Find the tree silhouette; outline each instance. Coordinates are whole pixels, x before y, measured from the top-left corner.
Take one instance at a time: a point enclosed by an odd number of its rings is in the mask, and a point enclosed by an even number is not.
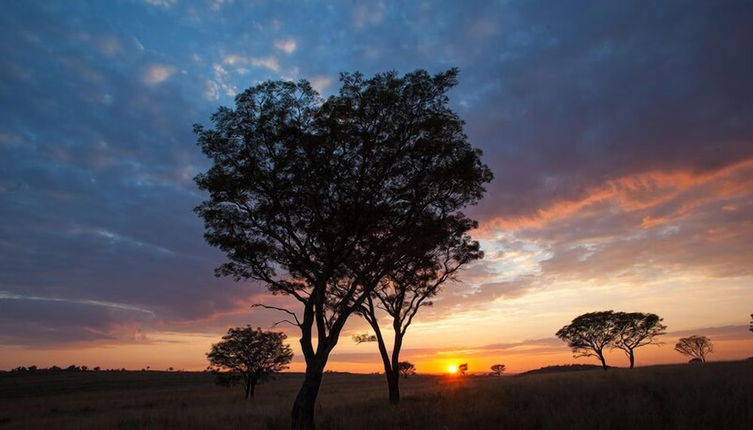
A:
[[[651,313],[631,313],[617,312],[613,314],[614,322],[614,328],[616,335],[612,345],[615,348],[623,350],[629,359],[630,368],[634,368],[635,359],[634,350],[639,347],[656,343],[655,338],[665,334],[666,326],[662,324],[663,319],[656,315]]]
[[[432,304],[430,299],[439,293],[441,287],[446,281],[451,280],[464,264],[482,257],[483,253],[479,251],[479,244],[466,235],[467,231],[476,226],[475,221],[463,218],[453,223],[447,223],[448,231],[424,229],[426,235],[433,234],[447,239],[430,252],[407,261],[385,278],[363,304],[359,312],[374,330],[388,385],[389,403],[398,404],[400,399],[399,384],[399,367],[400,353],[407,330],[420,308]],[[377,310],[385,311],[392,320],[393,340],[391,351],[389,353],[378,319]]]
[[[608,347],[616,338],[614,311],[606,311],[587,313],[579,316],[572,320],[571,324],[565,326],[556,333],[556,336],[566,342],[573,352],[575,357],[584,357],[593,356],[599,359],[604,370],[607,371],[607,365],[604,356],[604,348]]]
[[[374,342],[377,340],[375,335],[371,335],[367,333],[365,334],[353,335],[352,337],[353,341],[357,343],[358,344],[363,343]]]
[[[749,331],[753,332],[753,314],[751,314],[751,320],[749,324]]]
[[[415,375],[416,371],[415,365],[410,362],[406,361],[403,361],[398,363],[397,367],[400,373],[403,377],[407,379],[409,377],[407,376]]]
[[[503,364],[496,364],[491,366],[491,369],[493,373],[497,376],[501,376],[505,371],[507,367]]]
[[[194,125],[201,149],[213,162],[211,169],[195,178],[199,187],[210,195],[195,211],[205,220],[207,242],[225,252],[229,261],[217,269],[216,274],[262,281],[270,291],[294,297],[302,306],[300,316],[289,309],[267,306],[290,315],[285,321],[299,327],[301,348],[306,364],[305,379],[292,407],[292,422],[295,429],[314,429],[314,407],[326,363],[349,316],[363,304],[386,275],[405,262],[437,248],[438,237],[425,231],[443,230],[446,223],[464,219],[461,209],[479,200],[493,175],[480,160],[480,152],[471,147],[463,130],[463,122],[448,106],[447,91],[457,83],[457,69],[432,76],[421,70],[400,77],[392,71],[366,79],[360,74],[342,74],[340,93],[323,101],[307,82],[266,82],[240,93],[235,100],[235,109],[221,107],[211,118],[215,129]]]
[[[264,381],[272,374],[287,368],[293,355],[289,346],[282,343],[287,338],[284,333],[267,332],[247,326],[229,329],[227,333],[218,344],[213,344],[210,351],[207,355],[211,368],[217,376],[218,383],[222,385],[230,385],[241,382],[245,392],[245,398],[254,397],[255,385]]]
[[[674,348],[676,351],[691,357],[691,361],[698,360],[705,363],[707,354],[713,352],[713,345],[708,337],[704,336],[693,335],[691,336],[679,339]]]

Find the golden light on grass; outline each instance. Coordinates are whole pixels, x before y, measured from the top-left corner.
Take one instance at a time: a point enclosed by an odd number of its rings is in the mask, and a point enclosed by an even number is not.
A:
[[[458,368],[456,365],[452,364],[448,366],[448,372],[451,374],[455,374],[458,372]]]

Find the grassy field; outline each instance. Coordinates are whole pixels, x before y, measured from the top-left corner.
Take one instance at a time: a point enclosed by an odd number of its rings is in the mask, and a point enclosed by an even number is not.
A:
[[[753,361],[696,365],[659,366],[633,369],[596,370],[538,375],[492,377],[464,377],[418,376],[403,381],[403,402],[398,408],[387,405],[383,377],[378,375],[327,374],[322,388],[318,410],[318,426],[323,429],[710,429],[750,429],[753,422]],[[289,427],[289,408],[301,379],[301,375],[287,374],[257,388],[257,398],[244,402],[240,388],[215,387],[209,374],[197,373],[135,372],[96,372],[76,373],[60,372],[29,374],[0,373],[0,429],[216,429],[285,429]]]

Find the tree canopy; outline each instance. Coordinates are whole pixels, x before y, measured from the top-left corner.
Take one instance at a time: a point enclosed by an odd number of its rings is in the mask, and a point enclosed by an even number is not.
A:
[[[704,336],[695,335],[687,337],[680,338],[674,348],[678,352],[690,356],[691,360],[699,360],[702,362],[706,362],[706,356],[713,351],[713,345],[708,337]]]
[[[505,372],[506,368],[507,367],[503,364],[495,364],[490,367],[494,375],[499,376],[500,376]]]
[[[227,334],[223,336],[221,341],[212,345],[211,349],[207,356],[211,369],[217,373],[219,382],[229,385],[238,382],[242,382],[246,398],[253,397],[255,386],[259,383],[264,381],[272,374],[286,369],[293,356],[291,348],[283,343],[287,336],[282,333],[268,332],[248,327],[230,328]]]
[[[657,343],[657,337],[664,334],[667,327],[662,323],[663,319],[656,314],[636,312],[615,312],[610,310],[597,312],[586,313],[574,319],[571,324],[565,326],[557,332],[556,336],[567,342],[577,357],[593,356],[599,358],[603,368],[607,370],[606,360],[604,356],[604,348],[621,349],[628,356],[630,369],[635,366],[635,349],[644,346]]]
[[[634,368],[635,358],[634,352],[636,348],[656,343],[656,338],[661,335],[665,335],[666,325],[662,324],[663,319],[656,314],[635,312],[631,313],[617,312],[613,314],[614,320],[614,328],[616,335],[612,344],[614,348],[623,350],[629,359],[630,368]]]
[[[569,347],[572,349],[576,357],[585,357],[592,356],[597,357],[600,361],[604,370],[608,370],[604,354],[604,349],[608,347],[616,338],[614,311],[610,311],[592,312],[581,315],[572,320],[571,324],[562,327],[556,334],[557,337],[567,342]]]

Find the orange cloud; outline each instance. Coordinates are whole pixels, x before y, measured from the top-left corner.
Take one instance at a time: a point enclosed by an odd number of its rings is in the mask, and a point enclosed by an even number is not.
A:
[[[481,224],[479,234],[486,236],[497,230],[514,230],[540,227],[551,221],[560,220],[583,212],[599,204],[609,203],[626,212],[634,212],[654,208],[676,199],[684,200],[669,216],[646,215],[643,219],[642,227],[649,228],[663,224],[676,217],[709,200],[719,200],[750,193],[753,189],[753,158],[740,161],[710,172],[695,172],[691,170],[653,171],[617,178],[586,190],[580,199],[557,201],[546,207],[539,209],[531,215],[519,217],[496,217]]]

